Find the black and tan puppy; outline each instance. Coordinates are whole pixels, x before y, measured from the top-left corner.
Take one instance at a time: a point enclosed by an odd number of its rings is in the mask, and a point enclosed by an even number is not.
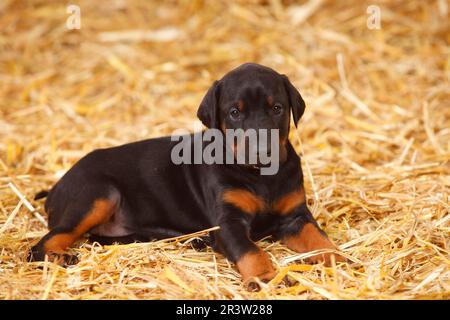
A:
[[[213,249],[223,254],[236,265],[244,280],[249,281],[257,277],[264,282],[272,279],[276,273],[268,255],[254,243],[263,237],[271,236],[282,241],[290,248],[298,252],[335,248],[326,235],[318,226],[307,207],[300,160],[288,139],[290,117],[296,125],[305,110],[304,100],[286,77],[269,68],[255,64],[245,64],[229,72],[209,89],[198,109],[198,116],[205,126],[223,131],[230,129],[278,129],[279,170],[274,175],[260,175],[261,166],[257,164],[174,164],[171,158],[171,152],[176,143],[169,136],[132,143],[117,147],[93,151],[74,165],[49,192],[43,192],[37,195],[36,199],[46,197],[45,209],[49,216],[49,232],[30,251],[30,260],[43,260],[46,254],[53,260],[67,264],[75,262],[76,258],[64,251],[86,233],[100,242],[117,242],[147,241],[181,235],[216,226],[221,228],[211,233],[209,241]],[[312,261],[330,263],[332,252],[313,256]],[[269,155],[272,151],[268,142],[263,148]],[[261,152],[248,145],[249,152]],[[337,261],[343,261],[342,256],[336,256]]]

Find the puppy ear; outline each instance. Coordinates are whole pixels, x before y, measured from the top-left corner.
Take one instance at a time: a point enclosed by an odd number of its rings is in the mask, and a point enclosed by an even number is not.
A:
[[[293,120],[296,127],[297,127],[298,122],[302,116],[304,112],[305,108],[305,103],[301,96],[299,92],[292,84],[289,80],[287,76],[283,75],[283,79],[285,88],[288,94],[290,106],[293,116]]]
[[[197,112],[197,116],[206,127],[211,128],[219,128],[219,106],[218,108],[219,100],[219,92],[220,90],[219,81],[215,81],[209,89],[201,102]]]

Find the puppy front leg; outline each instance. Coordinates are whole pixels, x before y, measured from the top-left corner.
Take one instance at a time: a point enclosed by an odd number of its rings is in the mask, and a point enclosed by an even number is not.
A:
[[[280,229],[278,237],[284,243],[291,249],[297,252],[302,253],[323,249],[336,249],[336,247],[328,238],[328,237],[324,231],[320,229],[306,205],[305,202],[294,209],[287,215],[283,217],[280,225]],[[332,253],[325,253],[311,256],[308,260],[313,263],[318,263],[323,262],[327,266],[331,265],[332,256],[334,256],[336,262],[346,262],[345,258],[339,255]]]
[[[249,290],[254,291],[259,290],[259,287],[255,281],[256,278],[264,282],[268,282],[275,277],[276,273],[268,254],[256,245],[249,237],[249,227],[246,219],[234,216],[228,216],[219,223],[220,228],[214,235],[216,247],[232,262],[236,264],[237,268],[240,273],[245,284]]]

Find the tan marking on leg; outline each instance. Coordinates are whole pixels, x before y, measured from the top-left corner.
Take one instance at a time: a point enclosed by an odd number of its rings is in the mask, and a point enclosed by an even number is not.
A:
[[[291,249],[297,252],[302,253],[323,249],[336,249],[335,245],[325,236],[323,235],[315,225],[311,223],[306,223],[303,227],[299,233],[293,236],[285,237],[282,241]],[[332,253],[323,253],[310,257],[309,259],[312,263],[316,263],[325,262],[326,267],[331,265],[331,256],[335,256],[335,262],[343,262],[346,260],[342,256]]]
[[[260,197],[249,191],[244,189],[229,189],[224,192],[222,198],[225,203],[229,203],[238,208],[246,213],[250,214],[254,214],[261,211],[265,209],[266,205],[265,201]]]
[[[83,219],[71,232],[58,234],[55,235],[45,242],[44,246],[44,253],[56,253],[60,254],[65,252],[63,251],[77,240],[85,233],[97,225],[106,222],[112,215],[115,204],[108,200],[104,199],[100,199],[95,201],[93,207],[87,214]]]
[[[55,253],[60,254],[64,253],[64,250],[75,242],[77,239],[73,234],[69,233],[65,233],[63,234],[58,234],[52,237],[47,241],[45,242],[44,247],[44,251],[46,254],[51,253]]]
[[[114,207],[117,205],[109,200],[103,199],[95,200],[93,208],[86,216],[78,225],[73,232],[77,236],[81,236],[95,226],[101,224],[105,222],[112,216]]]
[[[304,203],[305,203],[305,194],[304,189],[305,188],[301,187],[300,188],[283,196],[275,201],[273,207],[275,211],[282,215],[286,215],[288,214],[294,209]]]
[[[265,282],[269,281],[275,277],[276,273],[268,254],[260,249],[258,251],[245,254],[238,260],[236,264],[239,271],[242,276],[244,283],[256,277]]]

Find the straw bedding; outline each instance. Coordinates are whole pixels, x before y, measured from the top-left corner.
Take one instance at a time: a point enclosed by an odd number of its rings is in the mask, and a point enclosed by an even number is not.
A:
[[[450,186],[450,47],[449,3],[445,1],[328,1],[312,0],[304,2],[284,1],[124,1],[76,1],[81,9],[81,30],[66,30],[66,2],[52,1],[1,1],[0,6],[0,212],[0,299],[249,299],[450,299],[450,221],[449,208]],[[103,246],[82,241],[73,250],[82,260],[78,265],[65,269],[50,263],[26,263],[26,252],[46,231],[43,203],[32,201],[34,193],[48,188],[81,157],[92,149],[168,134],[179,128],[192,128],[197,106],[210,84],[230,69],[248,60],[264,64],[288,75],[300,90],[307,104],[307,109],[298,129],[291,132],[291,140],[302,157],[309,205],[319,223],[352,262],[331,267],[304,264],[307,255],[296,254],[278,243],[260,242],[280,271],[280,275],[258,293],[248,293],[242,286],[237,271],[222,256],[211,251],[195,251],[190,243],[197,235],[151,243]],[[381,30],[367,28],[367,6],[378,5],[381,10]],[[287,287],[279,281],[286,273],[295,284]]]

